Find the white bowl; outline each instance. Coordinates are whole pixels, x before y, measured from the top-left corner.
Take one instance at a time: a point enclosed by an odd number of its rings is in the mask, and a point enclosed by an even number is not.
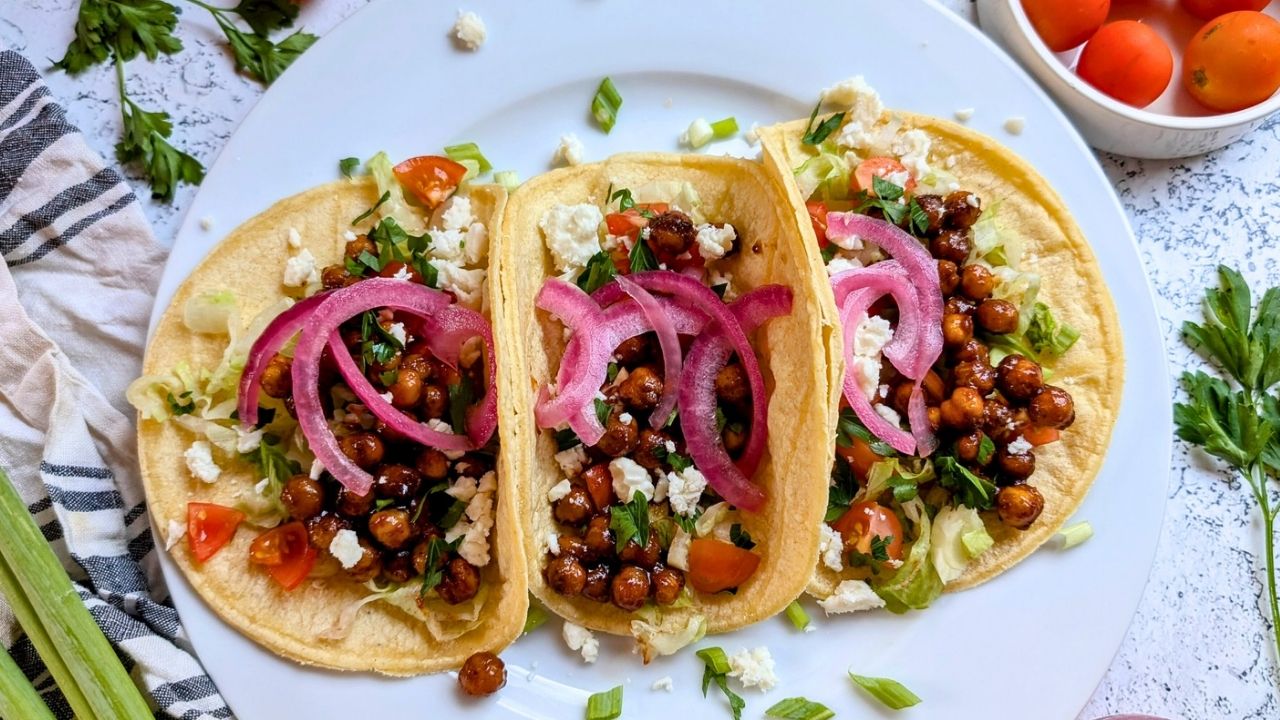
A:
[[[1194,101],[1182,87],[1180,56],[1187,40],[1204,22],[1169,11],[1175,0],[1156,0],[1115,2],[1108,20],[1156,16],[1150,24],[1169,42],[1175,57],[1175,71],[1168,90],[1151,105],[1142,110],[1110,98],[1083,81],[1073,70],[1078,50],[1054,54],[1039,37],[1026,16],[1020,0],[977,0],[980,27],[1025,67],[1058,102],[1094,148],[1133,157],[1163,159],[1198,155],[1223,147],[1248,133],[1280,108],[1280,92],[1258,105],[1235,112],[1214,114]],[[1272,3],[1266,12],[1274,16],[1280,3]]]

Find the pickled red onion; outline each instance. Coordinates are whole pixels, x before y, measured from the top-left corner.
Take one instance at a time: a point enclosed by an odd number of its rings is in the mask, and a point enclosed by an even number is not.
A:
[[[919,295],[900,264],[893,259],[864,267],[841,272],[830,279],[837,306],[841,307],[850,292],[865,288],[875,289],[880,295],[891,294],[898,309],[898,322],[892,338],[882,351],[897,370],[910,379],[917,379],[928,370],[928,365],[921,369],[916,347],[919,341],[920,326]]]
[[[663,390],[658,402],[650,415],[650,427],[656,429],[662,427],[670,416],[675,406],[683,366],[682,351],[675,327],[669,315],[665,313],[653,295],[636,283],[625,276],[617,276],[616,284],[637,303],[656,333],[663,360]]]
[[[585,352],[588,362],[582,366],[588,372],[565,374],[558,378],[555,396],[551,396],[544,390],[535,409],[535,417],[540,427],[555,427],[567,421],[585,406],[591,404],[591,400],[604,380],[609,356],[614,348],[604,347],[597,337],[604,321],[600,308],[588,295],[575,285],[556,278],[548,278],[536,297],[536,306],[551,313],[573,332],[575,338],[586,337],[585,346],[577,352]]]
[[[426,319],[428,345],[434,355],[456,368],[458,355],[463,344],[472,337],[480,337],[484,345],[486,387],[484,396],[479,404],[469,409],[466,421],[467,435],[475,447],[481,447],[489,441],[497,427],[496,357],[492,329],[488,321],[476,311],[457,305],[450,305]]]
[[[857,383],[852,362],[854,338],[859,325],[866,320],[869,308],[883,294],[874,289],[860,289],[852,292],[847,296],[840,312],[845,346],[845,356],[847,367],[844,379],[844,396],[859,419],[871,433],[904,454],[913,454],[916,448],[916,441],[912,434],[904,431],[878,414]]]
[[[251,346],[245,362],[238,388],[237,416],[244,426],[251,428],[257,424],[262,373],[274,356],[302,326],[310,315],[326,298],[328,293],[320,293],[298,301],[272,320]]]
[[[741,296],[731,304],[730,308],[746,333],[753,332],[770,319],[790,314],[793,302],[793,294],[790,288],[782,285],[766,285],[753,290]],[[745,445],[735,464],[747,478],[752,477],[758,467],[767,439],[767,402],[752,402],[752,420]]]

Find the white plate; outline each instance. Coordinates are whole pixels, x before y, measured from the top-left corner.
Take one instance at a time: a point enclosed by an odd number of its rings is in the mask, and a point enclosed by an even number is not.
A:
[[[644,3],[475,1],[468,4],[489,23],[490,39],[479,53],[459,53],[445,36],[457,12],[451,4],[382,0],[361,11],[319,42],[263,97],[222,152],[187,214],[158,293],[157,313],[218,236],[282,197],[336,177],[338,158],[386,150],[394,157],[431,151],[456,141],[477,141],[499,169],[515,168],[524,178],[545,170],[562,132],[576,131],[592,159],[628,149],[677,150],[676,138],[693,118],[735,115],[743,126],[807,115],[821,87],[862,72],[892,106],[945,116],[962,107],[978,108],[971,124],[1009,144],[1036,165],[1063,196],[1094,245],[1117,303],[1129,358],[1123,407],[1105,468],[1079,514],[1097,530],[1095,539],[1066,553],[1048,547],[995,581],[974,591],[942,597],[930,610],[901,617],[884,613],[825,619],[812,604],[818,632],[799,634],[781,617],[705,643],[737,648],[768,645],[783,683],[767,695],[747,690],[747,717],[759,717],[776,700],[799,695],[823,702],[845,717],[880,717],[882,711],[853,688],[844,671],[896,678],[925,700],[902,716],[965,719],[1074,717],[1102,676],[1122,639],[1145,583],[1162,519],[1170,453],[1170,396],[1156,314],[1126,218],[1092,155],[1058,110],[1013,63],[973,29],[933,3],[850,1],[756,5],[726,0],[682,4],[662,13]],[[412,712],[411,717],[582,717],[587,694],[624,683],[628,718],[680,712],[728,718],[722,698],[699,696],[700,664],[690,651],[643,667],[623,640],[604,642],[599,663],[588,667],[562,645],[556,620],[504,652],[510,675],[506,689],[490,700],[465,700],[450,676],[397,680],[305,669],[274,657],[220,622],[166,559],[166,576],[197,651],[234,710],[243,718],[368,718],[375,709]],[[607,137],[591,125],[587,107],[603,75],[613,76],[624,98],[617,128]],[[1012,138],[999,128],[1011,114],[1026,117],[1026,133]],[[710,146],[710,152],[750,152],[738,140]],[[673,676],[675,693],[650,691],[654,679]],[[212,216],[219,232],[203,232],[197,219]]]

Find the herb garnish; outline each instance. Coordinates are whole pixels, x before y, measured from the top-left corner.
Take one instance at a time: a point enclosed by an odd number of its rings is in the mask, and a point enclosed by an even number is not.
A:
[[[702,691],[705,698],[712,680],[720,688],[729,702],[732,715],[735,720],[741,720],[742,711],[745,707],[745,700],[730,689],[727,682],[727,675],[731,668],[725,653],[720,647],[709,647],[698,650],[696,654],[704,663],[704,672],[702,680]]]
[[[834,114],[821,123],[815,128],[814,123],[822,104],[820,100],[812,112],[807,125],[805,133],[802,138],[802,143],[808,145],[817,145],[826,140],[828,136],[838,128],[843,121],[846,113],[842,112]]]
[[[635,241],[629,257],[631,273],[635,273],[650,270],[656,269],[659,265],[644,239],[638,237]]]
[[[167,393],[166,398],[171,414],[175,416],[185,415],[194,412],[196,408],[194,399],[192,399],[192,391],[181,392],[176,399],[172,392]]]
[[[870,556],[874,561],[885,562],[889,561],[888,548],[892,543],[894,539],[892,535],[883,537],[875,534],[872,538],[870,546]]]
[[[428,593],[442,582],[443,578],[444,561],[448,554],[460,545],[462,538],[460,537],[449,543],[438,537],[432,537],[429,542],[427,553],[426,568],[419,593],[420,600],[425,598]]]
[[[360,159],[356,157],[348,157],[340,160],[339,163],[339,170],[344,177],[351,178],[354,173],[360,165]]]
[[[935,458],[934,462],[941,485],[953,491],[960,503],[973,509],[984,510],[993,507],[997,488],[991,480],[975,473],[960,463],[954,456],[940,456]]]
[[[609,419],[611,414],[611,408],[605,401],[599,398],[594,398],[594,411],[597,419],[602,426],[607,425]]]
[[[475,390],[469,377],[462,375],[457,383],[448,384],[450,424],[455,434],[464,434],[466,430],[466,422],[468,411],[475,400]]]
[[[354,226],[371,216],[379,207],[390,199],[390,191],[388,190],[383,193],[372,207],[369,208],[352,220],[350,224]]]
[[[868,444],[873,452],[882,457],[893,457],[897,452],[888,444],[874,437],[858,418],[852,409],[846,407],[841,410],[837,426],[837,444],[842,447],[850,447],[854,438],[859,439]]]
[[[771,707],[766,712],[766,717],[776,718],[780,720],[828,720],[834,717],[836,713],[820,703],[814,702],[802,697],[795,697],[782,700]]]
[[[753,549],[756,545],[751,536],[740,524],[735,523],[731,525],[729,536],[731,542],[738,547],[747,550]]]
[[[630,502],[623,504],[616,504],[610,507],[610,528],[616,535],[616,551],[621,552],[628,542],[633,539],[642,547],[647,546],[650,530],[647,499],[643,492],[635,492]]]
[[[893,679],[862,676],[850,672],[849,675],[853,682],[863,689],[887,707],[898,710],[913,706],[920,703],[921,699],[904,686]]]
[[[619,212],[624,212],[629,209],[633,208],[635,204],[632,192],[628,188],[623,188],[613,192],[610,187],[609,201],[618,203]]]
[[[1072,327],[1058,322],[1047,305],[1041,302],[1035,302],[1024,337],[1028,345],[1038,353],[1056,357],[1063,355],[1080,337],[1080,333]]]
[[[605,252],[599,252],[591,257],[585,267],[576,280],[578,287],[588,294],[594,293],[598,289],[606,284],[616,276],[616,268],[611,257]]]

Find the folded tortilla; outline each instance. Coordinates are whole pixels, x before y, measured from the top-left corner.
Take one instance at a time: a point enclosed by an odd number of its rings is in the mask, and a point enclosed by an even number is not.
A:
[[[154,526],[193,588],[225,622],[272,651],[299,662],[335,669],[407,675],[435,672],[458,667],[472,652],[501,650],[519,636],[525,619],[528,598],[515,475],[501,452],[495,525],[490,535],[492,561],[482,569],[482,601],[474,618],[449,621],[412,615],[386,602],[372,602],[360,608],[345,638],[323,639],[370,591],[339,572],[331,581],[313,577],[288,593],[266,573],[249,566],[248,548],[258,531],[243,525],[231,542],[203,564],[194,560],[181,533],[185,532],[187,502],[200,501],[232,506],[253,492],[258,479],[249,463],[226,463],[220,480],[207,484],[191,478],[181,456],[196,437],[175,424],[138,419],[139,458]],[[341,261],[351,220],[379,200],[372,179],[329,183],[283,200],[238,227],[219,243],[181,285],[153,333],[144,362],[144,374],[165,374],[183,360],[193,368],[215,368],[226,344],[226,336],[193,334],[182,324],[183,310],[189,298],[208,290],[234,291],[243,323],[285,296],[281,281],[285,261],[293,254],[285,241],[292,227],[315,257],[317,269]],[[499,187],[476,186],[470,191],[474,214],[492,228],[507,198]],[[496,233],[491,232],[491,254],[498,252]],[[500,358],[505,338],[495,337]]]

